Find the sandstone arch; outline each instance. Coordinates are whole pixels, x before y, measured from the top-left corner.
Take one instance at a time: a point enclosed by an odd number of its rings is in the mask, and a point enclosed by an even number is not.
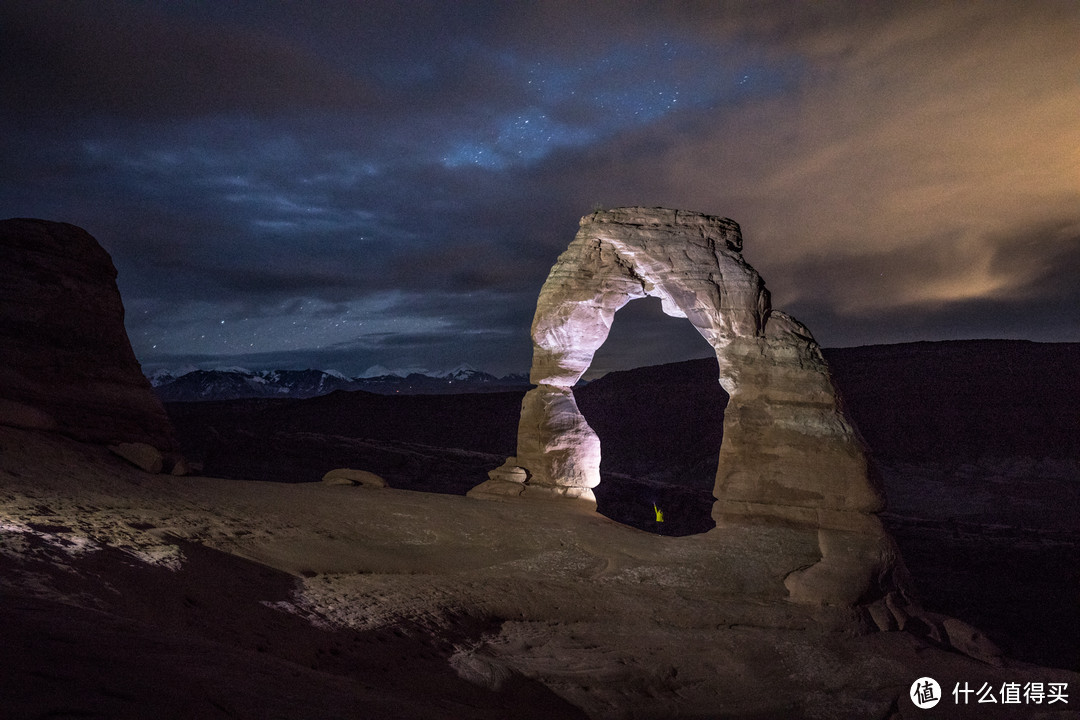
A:
[[[743,259],[741,229],[733,220],[671,209],[631,207],[597,212],[582,218],[578,234],[553,267],[540,293],[532,328],[534,352],[530,381],[537,386],[524,397],[518,430],[517,455],[489,474],[491,479],[469,492],[474,498],[567,498],[596,507],[592,489],[599,483],[600,443],[578,410],[571,390],[606,337],[616,311],[634,298],[658,297],[666,314],[687,319],[716,350],[721,384],[729,395],[715,485],[713,516],[717,523],[761,521],[816,529],[822,560],[809,568],[792,570],[785,581],[793,600],[850,604],[863,599],[892,563],[893,545],[874,514],[883,508],[883,497],[874,483],[858,436],[844,415],[819,347],[805,326],[773,308],[761,276]]]

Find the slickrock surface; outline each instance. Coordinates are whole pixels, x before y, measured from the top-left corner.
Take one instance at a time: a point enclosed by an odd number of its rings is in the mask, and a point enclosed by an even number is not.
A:
[[[0,671],[9,681],[0,697],[0,715],[16,718],[104,715],[108,717],[469,718],[923,718],[907,697],[913,680],[930,675],[948,692],[957,683],[1080,683],[1077,673],[1012,663],[991,667],[909,632],[860,632],[848,611],[787,602],[783,579],[792,552],[811,563],[818,553],[814,536],[794,528],[728,527],[688,538],[657,537],[557,503],[497,503],[391,489],[371,493],[319,483],[290,484],[146,475],[99,446],[80,444],[55,434],[0,427],[0,584],[5,600]],[[952,718],[1017,718],[1017,706],[950,704],[940,714]],[[1019,708],[1031,718],[1070,718],[1074,704]]]
[[[86,231],[69,224],[29,219],[0,220],[0,364],[0,424],[54,430],[77,439],[101,443],[144,443],[167,453],[176,449],[171,425],[132,351],[124,325],[124,310],[115,280],[117,272],[107,252]]]

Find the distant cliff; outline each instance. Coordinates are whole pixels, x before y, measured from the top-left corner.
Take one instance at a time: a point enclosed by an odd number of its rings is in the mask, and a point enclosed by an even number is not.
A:
[[[1040,343],[1018,340],[969,340],[961,341],[920,342],[824,350],[844,404],[875,454],[882,458],[961,459],[1002,456],[1059,457],[1080,458],[1080,343]]]

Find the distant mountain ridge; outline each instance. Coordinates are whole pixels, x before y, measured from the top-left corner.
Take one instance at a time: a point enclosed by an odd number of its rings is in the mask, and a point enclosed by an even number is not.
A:
[[[177,371],[159,370],[146,375],[158,396],[164,402],[212,401],[263,398],[280,398],[303,399],[324,395],[337,391],[362,391],[381,394],[445,394],[499,392],[528,386],[527,375],[509,375],[500,378],[463,363],[450,370],[432,373],[412,368],[405,370],[393,370],[380,366],[374,366],[358,376],[351,378],[334,370],[251,370],[240,367],[226,367],[209,370],[187,368]]]

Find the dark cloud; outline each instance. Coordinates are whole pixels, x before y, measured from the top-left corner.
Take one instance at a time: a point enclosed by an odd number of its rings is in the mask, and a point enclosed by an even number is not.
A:
[[[141,3],[111,1],[8,3],[0,7],[0,206],[4,216],[37,216],[77,223],[96,235],[115,258],[135,351],[147,365],[178,361],[329,366],[348,371],[374,364],[448,366],[465,361],[499,370],[524,369],[535,297],[551,265],[594,206],[666,205],[733,217],[744,227],[746,257],[766,278],[776,305],[799,315],[826,345],[986,336],[1080,340],[1076,303],[1080,148],[1079,6],[1072,2],[946,4],[825,2],[579,3],[324,2]],[[596,364],[613,367],[698,355],[695,335],[648,304],[626,308]]]
[[[1080,221],[1050,223],[1027,229],[1019,229],[1002,238],[990,238],[983,253],[972,252],[966,257],[955,257],[950,249],[929,245],[916,249],[912,258],[904,254],[831,259],[825,268],[806,265],[784,279],[796,283],[825,278],[824,288],[838,296],[805,294],[788,308],[800,317],[815,316],[818,340],[830,345],[852,345],[934,339],[1020,338],[1049,342],[1075,338],[1080,304]],[[873,302],[875,287],[884,295],[898,295],[888,288],[901,289],[907,299],[903,302]],[[964,265],[971,258],[983,258],[980,263]],[[959,278],[944,284],[934,278]],[[938,264],[952,265],[951,271],[942,270]],[[874,278],[884,278],[879,286]]]
[[[235,113],[270,116],[315,110],[344,110],[359,112],[379,105],[380,91],[363,72],[349,71],[321,56],[312,48],[261,28],[169,13],[168,5],[121,2],[55,2],[45,0],[33,3],[6,3],[0,13],[0,101],[36,116],[50,112],[75,120],[91,114],[157,120]]]

